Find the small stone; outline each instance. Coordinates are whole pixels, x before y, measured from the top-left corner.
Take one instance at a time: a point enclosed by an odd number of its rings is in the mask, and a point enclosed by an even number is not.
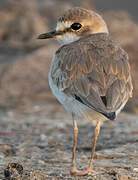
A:
[[[134,172],[138,172],[138,168],[134,168],[133,171]]]
[[[41,134],[40,137],[41,141],[45,141],[47,137],[46,136],[45,134]]]
[[[58,150],[55,152],[59,155],[62,155],[63,153],[63,151],[59,150]]]
[[[70,159],[66,157],[65,157],[61,160],[64,162],[70,162]]]
[[[40,164],[44,164],[46,163],[42,160],[38,160],[38,163]]]
[[[16,152],[13,146],[9,145],[2,145],[0,148],[5,155],[8,156],[12,156],[16,154]]]
[[[82,158],[82,160],[88,160],[88,157],[85,155],[83,155]]]
[[[47,175],[37,171],[33,171],[35,172],[30,172],[30,174],[29,179],[32,180],[36,179],[37,180],[37,179],[40,180],[44,180],[49,176]]]
[[[4,168],[4,175],[6,179],[13,179],[15,178],[18,179],[16,178],[20,179],[20,177],[21,177],[23,173],[23,169],[22,165],[21,165],[17,163],[9,163],[6,168],[5,170]]]

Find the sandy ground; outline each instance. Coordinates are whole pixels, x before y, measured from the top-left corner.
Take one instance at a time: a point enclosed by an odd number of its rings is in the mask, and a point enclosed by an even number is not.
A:
[[[71,165],[72,135],[72,121],[61,106],[57,104],[44,104],[46,105],[36,106],[28,110],[20,111],[14,110],[0,111],[0,179],[4,179],[4,170],[7,180],[8,176],[13,180],[41,180],[45,179],[58,180],[62,179],[73,180],[71,179],[78,180],[92,179],[103,180],[128,180],[134,180],[138,179],[138,116],[124,113],[121,113],[117,120],[113,122],[106,122],[101,128],[101,130],[97,145],[94,163],[94,169],[98,172],[97,176],[88,175],[84,177],[72,176],[63,176],[63,174],[69,170]],[[90,123],[83,121],[78,121],[79,133],[77,153],[77,165],[79,169],[83,169],[87,167],[90,156],[90,150],[92,143],[92,138],[94,130],[94,126]],[[16,168],[6,168],[9,163],[17,163],[23,167],[23,174]]]

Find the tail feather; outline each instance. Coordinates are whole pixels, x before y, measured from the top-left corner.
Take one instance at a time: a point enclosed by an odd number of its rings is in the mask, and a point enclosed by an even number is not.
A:
[[[116,116],[116,113],[115,112],[112,112],[108,113],[102,113],[103,115],[107,117],[107,118],[111,120],[115,120]]]

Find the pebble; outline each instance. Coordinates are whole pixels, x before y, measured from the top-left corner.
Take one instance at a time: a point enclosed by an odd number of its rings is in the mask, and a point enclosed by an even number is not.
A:
[[[134,172],[138,172],[138,168],[134,168],[133,171]]]
[[[45,141],[47,137],[45,134],[41,134],[40,137],[41,141]]]

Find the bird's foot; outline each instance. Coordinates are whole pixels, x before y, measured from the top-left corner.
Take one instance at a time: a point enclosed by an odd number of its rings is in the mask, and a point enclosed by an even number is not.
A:
[[[96,175],[97,173],[97,172],[93,170],[88,168],[88,169],[80,171],[76,169],[77,170],[73,170],[73,168],[70,172],[70,174],[81,176],[84,176],[90,174]]]
[[[96,175],[97,173],[97,172],[93,170],[88,168],[89,169],[83,170],[81,171],[76,168],[72,168],[70,171],[62,175],[72,175],[81,176],[85,176],[89,174],[91,174]]]

